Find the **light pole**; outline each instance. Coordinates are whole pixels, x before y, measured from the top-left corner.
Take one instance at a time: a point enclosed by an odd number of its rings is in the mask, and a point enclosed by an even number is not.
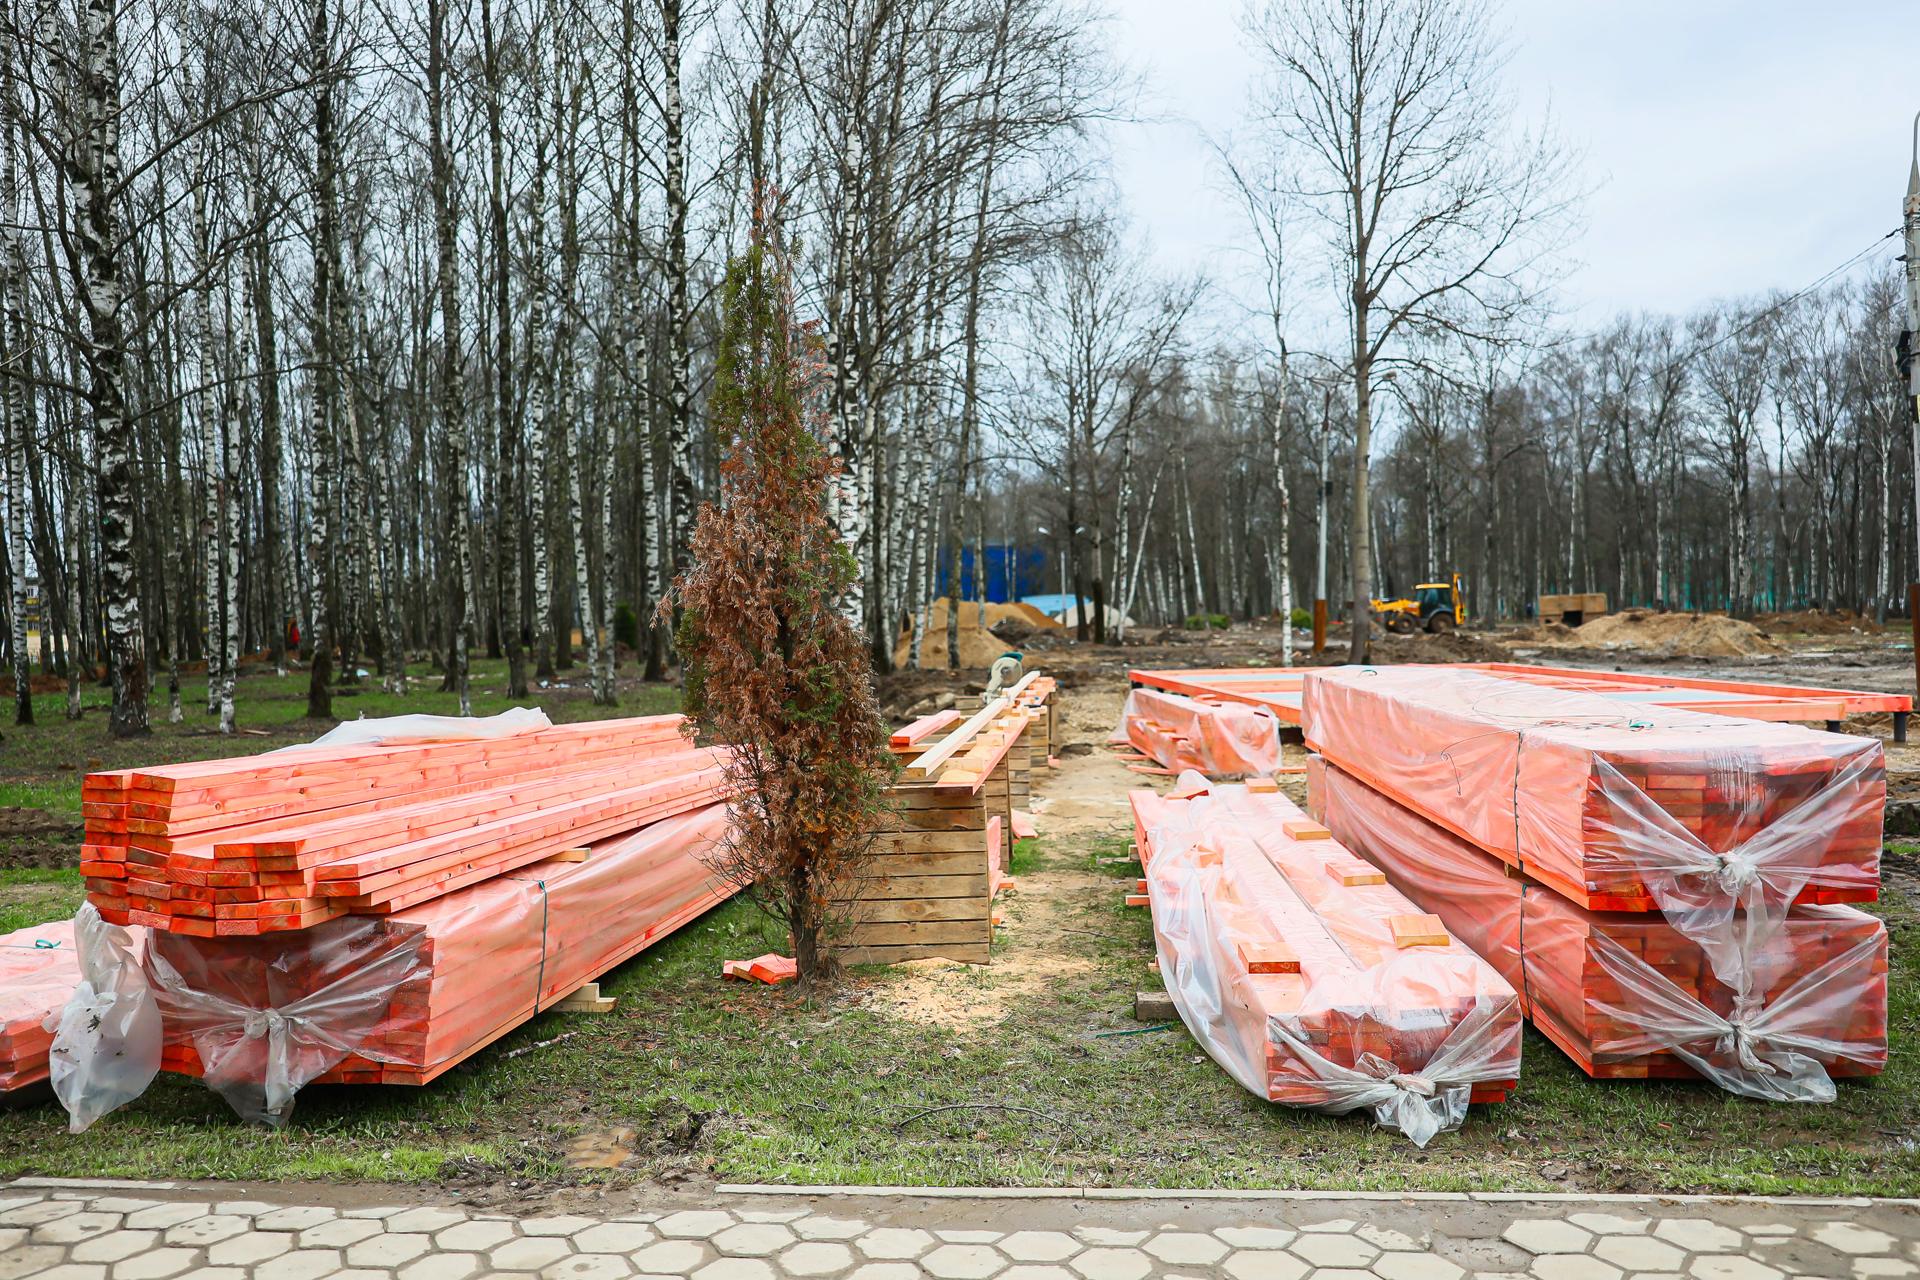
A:
[[[1902,343],[1907,383],[1906,390],[1911,408],[1910,423],[1915,470],[1914,477],[1916,512],[1920,514],[1920,359],[1916,359],[1916,346],[1920,346],[1920,113],[1916,113],[1908,185],[1903,207],[1905,267],[1907,290],[1907,321]],[[1910,583],[1908,591],[1909,616],[1915,643],[1916,690],[1920,692],[1920,583]],[[1920,544],[1920,518],[1916,518],[1916,540]]]

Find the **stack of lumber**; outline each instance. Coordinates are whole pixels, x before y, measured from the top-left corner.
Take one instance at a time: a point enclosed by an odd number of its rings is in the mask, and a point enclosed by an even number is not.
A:
[[[575,848],[713,803],[723,794],[721,761],[713,750],[689,748],[676,715],[556,726],[500,738],[309,748],[266,755],[92,775],[86,780],[83,805],[87,828],[82,867],[91,899],[107,921],[202,937],[242,937],[302,929],[349,914],[390,914]]]
[[[1499,973],[1277,791],[1205,782],[1185,774],[1178,799],[1142,789],[1130,792],[1137,844],[1146,876],[1161,972],[1188,1028],[1244,1086],[1273,1101],[1339,1113],[1363,1107],[1417,1139],[1430,1121],[1445,1129],[1457,1126],[1469,1101],[1503,1101],[1519,1076],[1521,1009],[1514,989]]]
[[[272,1036],[249,1036],[244,1029],[246,1011],[275,1009],[286,1019],[286,1055],[296,1064],[295,1081],[422,1085],[729,897],[733,888],[716,882],[705,860],[726,829],[725,804],[712,804],[588,846],[583,854],[542,861],[389,915],[336,920],[301,932],[214,939],[155,933],[150,947],[180,978],[159,983],[166,1036],[162,1062],[166,1069],[203,1078],[231,1098],[271,1080]],[[319,1030],[308,1033],[296,1020],[317,1015]]]
[[[1724,892],[1739,895],[1735,905],[1862,902],[1877,899],[1885,783],[1884,754],[1880,741],[1663,707],[1622,705],[1595,694],[1546,688],[1459,669],[1349,667],[1307,673],[1302,721],[1308,745],[1332,763],[1590,910],[1640,911],[1707,904]]]
[[[0,936],[0,1096],[44,1081],[48,1075],[48,1055],[52,1034],[43,1023],[65,1005],[81,978],[71,920],[20,929]]]
[[[1590,910],[1528,877],[1316,755],[1309,762],[1310,805],[1334,836],[1384,871],[1389,882],[1498,968],[1522,996],[1535,1026],[1595,1078],[1679,1078],[1705,1075],[1730,1088],[1767,1097],[1818,1097],[1824,1092],[1796,1054],[1832,1076],[1874,1075],[1884,1068],[1887,1054],[1887,934],[1879,919],[1845,905],[1797,905],[1730,937],[1694,937],[1661,914]],[[1741,1062],[1730,1022],[1739,1017],[1755,1033],[1759,1065]],[[1744,984],[1751,994],[1744,1010],[1734,984]]]
[[[1009,693],[1015,703],[1028,709],[1032,714],[1028,745],[1033,769],[1051,767],[1060,744],[1058,684],[1054,678],[1037,672],[1027,674]]]
[[[981,964],[988,960],[993,926],[993,899],[1005,884],[1015,802],[1028,796],[1036,726],[1044,717],[1044,708],[1020,702],[1011,690],[970,716],[951,709],[915,721],[892,735],[889,746],[901,763],[869,853],[832,892],[846,919],[833,942],[834,954],[845,963],[887,963],[936,957]]]
[[[1278,719],[1268,710],[1238,702],[1208,702],[1151,688],[1137,687],[1130,689],[1112,741],[1125,743],[1171,774],[1190,769],[1217,778],[1272,774],[1282,763]]]

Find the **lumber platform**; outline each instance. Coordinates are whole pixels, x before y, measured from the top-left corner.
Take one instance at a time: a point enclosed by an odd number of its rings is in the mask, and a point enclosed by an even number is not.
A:
[[[1385,872],[1390,883],[1495,966],[1521,995],[1531,1022],[1589,1076],[1606,1079],[1715,1077],[1726,1086],[1778,1097],[1766,1076],[1796,1052],[1833,1077],[1877,1075],[1887,1063],[1887,933],[1879,919],[1846,905],[1793,906],[1772,927],[1733,928],[1707,946],[1661,915],[1595,911],[1581,907],[1316,755],[1308,764],[1310,807],[1339,839]],[[1736,1016],[1756,1030],[1755,1049],[1765,1068],[1742,1067],[1728,1029]],[[1731,979],[1750,980],[1753,1004],[1744,1009]],[[1784,1042],[1770,1045],[1768,1027]]]
[[[48,1054],[53,1034],[44,1027],[45,1020],[64,1006],[82,977],[77,956],[73,922],[68,920],[27,927],[0,936],[0,1098],[48,1079]]]
[[[1150,688],[1136,687],[1129,690],[1119,724],[1109,741],[1129,747],[1170,773],[1190,769],[1217,778],[1271,775],[1281,764],[1282,752],[1278,719],[1266,708],[1239,702],[1206,700]]]
[[[1833,724],[1850,716],[1883,713],[1893,716],[1895,741],[1905,741],[1912,700],[1909,696],[1819,687],[1497,662],[1493,663],[1421,664],[1420,670],[1468,670],[1563,691],[1589,693],[1626,706],[1670,707],[1764,721]],[[1309,671],[1323,668],[1245,668],[1129,671],[1132,685],[1175,693],[1206,703],[1236,703],[1264,708],[1285,724],[1301,724],[1303,687]]]
[[[1628,709],[1589,692],[1547,688],[1474,671],[1403,666],[1331,668],[1308,673],[1303,706],[1306,740],[1331,763],[1589,910],[1649,912],[1688,906],[1729,892],[1737,906],[1865,902],[1877,899],[1885,791],[1884,746],[1877,740],[1644,704]]]
[[[1236,784],[1217,784],[1181,800],[1145,789],[1129,792],[1151,909],[1160,971],[1190,1031],[1246,1088],[1271,1101],[1337,1112],[1355,1109],[1360,1090],[1375,1088],[1366,1105],[1382,1107],[1377,1094],[1382,1082],[1419,1080],[1430,1099],[1440,1099],[1456,1125],[1468,1102],[1496,1102],[1506,1098],[1519,1076],[1521,1011],[1518,996],[1506,979],[1278,792],[1255,792]],[[1375,1112],[1390,1123],[1391,1106]]]

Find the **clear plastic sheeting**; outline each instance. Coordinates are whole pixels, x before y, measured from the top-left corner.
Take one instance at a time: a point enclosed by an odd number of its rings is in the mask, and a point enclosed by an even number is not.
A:
[[[379,744],[397,741],[446,741],[498,738],[554,727],[543,709],[519,706],[489,717],[465,717],[412,713],[389,717],[362,718],[342,722],[310,742],[277,749],[281,751],[295,751],[313,748]]]
[[[1119,724],[1110,736],[1111,743],[1127,743],[1168,770],[1191,769],[1218,779],[1270,774],[1281,765],[1280,720],[1268,709],[1235,702],[1205,703],[1185,696],[1137,686],[1129,691]]]
[[[1753,909],[1775,914],[1789,902],[1856,902],[1876,899],[1885,784],[1883,747],[1878,740],[1655,706],[1628,707],[1590,693],[1552,689],[1468,671],[1404,666],[1310,671],[1304,684],[1303,727],[1308,743],[1331,762],[1579,903],[1598,910],[1726,913]]]
[[[1845,905],[1803,905],[1738,912],[1682,910],[1666,914],[1592,911],[1507,869],[1496,858],[1317,756],[1309,761],[1310,806],[1334,836],[1383,870],[1393,885],[1491,962],[1520,993],[1537,1028],[1596,1078],[1677,1078],[1701,1076],[1736,1094],[1775,1101],[1821,1102],[1835,1097],[1834,1077],[1868,1075],[1884,1070],[1887,1054],[1887,934],[1879,919]]]
[[[0,1095],[44,1081],[47,1077],[51,1035],[46,1023],[50,1015],[64,1006],[81,977],[72,922],[62,921],[20,929],[0,936]]]
[[[76,1043],[72,1081],[59,1095],[77,1131],[139,1095],[160,1068],[200,1077],[246,1119],[278,1128],[287,1122],[298,1090],[312,1082],[422,1084],[730,896],[734,889],[715,881],[704,861],[727,827],[726,805],[717,804],[594,844],[582,860],[541,862],[384,917],[344,917],[308,929],[253,937],[211,938],[151,933],[142,949],[129,946],[125,929],[82,929],[82,960],[90,978],[67,1006],[63,1023],[76,1037],[102,1006],[115,1013],[90,1043]],[[129,1065],[121,1077],[111,1074],[115,1060]]]
[[[82,1132],[102,1116],[143,1094],[160,1068],[162,1032],[160,1014],[144,968],[148,933],[106,923],[90,903],[81,906],[73,922],[81,978],[61,1007],[45,1023],[53,1035],[49,1060],[51,1083],[56,1096],[68,1112],[70,1132]]]
[[[1363,1111],[1424,1147],[1439,1133],[1460,1127],[1470,1101],[1498,1101],[1519,1074],[1521,1014],[1517,993],[1494,969],[1453,938],[1419,935],[1418,910],[1374,869],[1314,829],[1285,796],[1185,776],[1177,799],[1137,790],[1132,796],[1163,980],[1188,1029],[1235,1080],[1262,1098],[1334,1114]]]

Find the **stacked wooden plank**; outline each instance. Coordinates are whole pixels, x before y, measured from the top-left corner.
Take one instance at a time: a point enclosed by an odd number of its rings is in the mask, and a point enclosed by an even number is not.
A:
[[[238,1012],[270,1008],[297,1019],[310,1009],[323,1013],[325,1042],[301,1043],[298,1030],[287,1033],[306,1077],[322,1082],[422,1085],[722,901],[734,891],[711,874],[706,858],[727,827],[724,804],[712,804],[591,845],[580,855],[540,862],[387,916],[336,920],[302,932],[213,939],[155,933],[153,953],[177,971],[190,998],[163,984],[164,1067],[221,1084],[265,1080],[269,1039],[245,1034]]]
[[[1336,837],[1384,871],[1389,882],[1498,968],[1522,995],[1533,1024],[1589,1074],[1598,1078],[1678,1078],[1707,1074],[1769,1097],[1767,1073],[1738,1063],[1737,1040],[1719,1027],[1738,1017],[1757,1029],[1759,1058],[1779,1068],[1783,1050],[1768,1046],[1769,1031],[1833,1076],[1871,1075],[1884,1069],[1887,1051],[1887,934],[1878,918],[1842,905],[1797,905],[1752,930],[1697,937],[1659,913],[1588,910],[1316,755],[1309,763],[1310,806]],[[1743,1009],[1737,984],[1751,992]]]
[[[88,832],[83,866],[91,899],[107,920],[204,937],[248,936],[306,928],[347,914],[389,914],[577,847],[715,802],[724,790],[720,758],[711,750],[690,748],[681,733],[681,717],[665,716],[552,727],[502,738],[311,749],[91,776],[84,805]]]
[[[1170,773],[1189,769],[1218,778],[1271,774],[1282,762],[1278,719],[1266,709],[1231,701],[1209,702],[1152,688],[1130,688],[1113,741],[1126,743]]]
[[[1218,783],[1208,789],[1188,775],[1181,800],[1146,790],[1131,791],[1136,840],[1146,877],[1162,974],[1189,1030],[1249,1089],[1273,1101],[1336,1111],[1351,1109],[1358,1091],[1392,1092],[1394,1080],[1455,1103],[1502,1101],[1518,1079],[1521,1012],[1515,991],[1500,974],[1278,792]]]
[[[64,1006],[81,977],[71,920],[23,928],[0,936],[0,1097],[46,1080],[48,1073],[48,1055],[52,1034],[44,1025],[48,1017]]]
[[[1025,677],[1009,692],[1016,704],[1027,708],[1033,713],[1027,737],[1031,766],[1036,769],[1051,767],[1060,746],[1059,711],[1059,691],[1056,679],[1034,671]]]
[[[1016,797],[1027,796],[1033,756],[1032,735],[1045,710],[1020,701],[1010,691],[970,716],[949,710],[915,721],[890,737],[890,746],[902,763],[869,855],[833,892],[847,919],[833,943],[835,954],[846,963],[887,963],[934,957],[979,963],[989,960],[994,897],[1004,883]]]
[[[1647,705],[1626,707],[1595,694],[1552,689],[1459,669],[1349,667],[1309,672],[1304,686],[1303,725],[1308,744],[1334,764],[1578,903],[1594,910],[1650,911],[1737,891],[1741,901],[1860,902],[1876,899],[1886,779],[1880,741]]]

